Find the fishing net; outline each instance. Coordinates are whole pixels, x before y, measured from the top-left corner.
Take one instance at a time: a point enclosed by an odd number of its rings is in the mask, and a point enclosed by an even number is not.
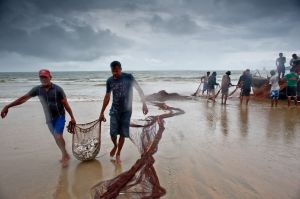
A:
[[[101,123],[98,119],[94,121],[89,123],[83,124],[77,124],[75,125],[70,122],[67,128],[69,132],[73,134],[72,141],[72,152],[76,159],[80,160],[81,161],[86,161],[94,159],[98,154],[100,150],[101,144]]]
[[[155,105],[168,112],[161,115],[148,117],[146,120],[131,124],[130,138],[137,147],[141,155],[134,165],[127,171],[122,173],[118,176],[110,180],[104,181],[97,184],[91,189],[93,199],[102,199],[123,198],[142,199],[159,198],[166,193],[165,189],[161,187],[159,180],[153,165],[155,161],[153,157],[157,150],[159,142],[165,129],[164,126],[164,119],[173,116],[184,113],[181,109],[173,108],[168,106],[163,103],[155,103]],[[133,132],[132,129],[136,129]]]

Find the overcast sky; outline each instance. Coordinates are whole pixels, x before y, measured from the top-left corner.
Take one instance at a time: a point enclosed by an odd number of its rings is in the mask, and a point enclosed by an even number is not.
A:
[[[84,0],[0,0],[0,71],[35,71],[41,68],[48,68],[52,70],[108,70],[110,61],[121,60],[124,70],[173,70],[240,69],[247,68],[273,67],[278,53],[283,52],[289,61],[292,53],[300,54],[300,0],[139,0]]]

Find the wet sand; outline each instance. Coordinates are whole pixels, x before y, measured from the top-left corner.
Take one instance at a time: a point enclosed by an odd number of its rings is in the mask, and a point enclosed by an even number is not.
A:
[[[182,108],[186,113],[166,120],[166,129],[160,142],[158,151],[154,156],[156,160],[154,165],[162,186],[166,189],[167,193],[163,198],[220,198],[230,199],[265,198],[280,199],[285,198],[300,199],[300,109],[286,110],[286,103],[282,102],[279,108],[270,108],[268,102],[262,101],[256,102],[252,101],[249,108],[240,107],[237,100],[230,100],[226,107],[219,104],[207,104],[205,100],[197,98],[196,100],[182,101],[167,101],[170,106]],[[82,163],[73,157],[67,169],[62,169],[58,161],[60,154],[45,124],[43,112],[40,104],[36,102],[29,102],[19,107],[11,110],[6,120],[0,120],[0,156],[1,160],[0,169],[0,199],[13,198],[49,198],[62,199],[75,198],[81,199],[90,198],[90,188],[100,181],[113,178],[120,173],[129,169],[139,156],[136,147],[127,139],[122,155],[122,166],[117,166],[109,159],[109,151],[112,146],[109,137],[108,128],[108,122],[104,124],[102,140],[102,147],[99,155],[95,161]],[[78,122],[88,122],[97,118],[101,106],[101,102],[72,102],[71,105],[76,116]],[[143,118],[140,105],[136,103],[132,119]],[[68,149],[71,153],[71,136],[65,132]],[[156,107],[150,106],[150,113],[157,114]]]

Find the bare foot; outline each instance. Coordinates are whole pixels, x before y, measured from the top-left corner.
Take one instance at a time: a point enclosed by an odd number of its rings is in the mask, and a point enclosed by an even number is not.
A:
[[[68,153],[67,155],[63,156],[62,157],[59,161],[61,163],[65,160],[63,159],[68,159],[69,161],[70,157]]]
[[[67,155],[63,157],[61,161],[62,167],[64,168],[68,167],[69,163],[70,157],[71,156]]]
[[[113,157],[114,157],[117,149],[117,146],[114,146],[110,153],[110,156]]]
[[[121,164],[121,162],[120,155],[116,155],[116,164]]]

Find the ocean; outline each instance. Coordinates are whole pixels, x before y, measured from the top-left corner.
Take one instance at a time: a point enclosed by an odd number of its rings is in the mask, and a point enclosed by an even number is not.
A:
[[[110,71],[80,71],[75,72],[52,72],[53,77],[52,82],[62,87],[65,91],[69,101],[93,101],[102,100],[105,94],[105,89],[106,81],[111,75]],[[133,74],[146,94],[151,94],[165,89],[168,92],[175,92],[184,95],[189,95],[195,92],[200,82],[200,77],[206,74],[206,71],[125,71]],[[10,102],[14,99],[25,94],[33,87],[40,84],[38,76],[36,72],[4,72],[0,74],[0,103],[5,103]],[[233,84],[236,84],[240,75],[241,75],[242,71],[232,71],[231,79]],[[226,71],[217,71],[217,81],[221,84],[221,78]],[[32,98],[33,101],[38,100],[37,98]]]

